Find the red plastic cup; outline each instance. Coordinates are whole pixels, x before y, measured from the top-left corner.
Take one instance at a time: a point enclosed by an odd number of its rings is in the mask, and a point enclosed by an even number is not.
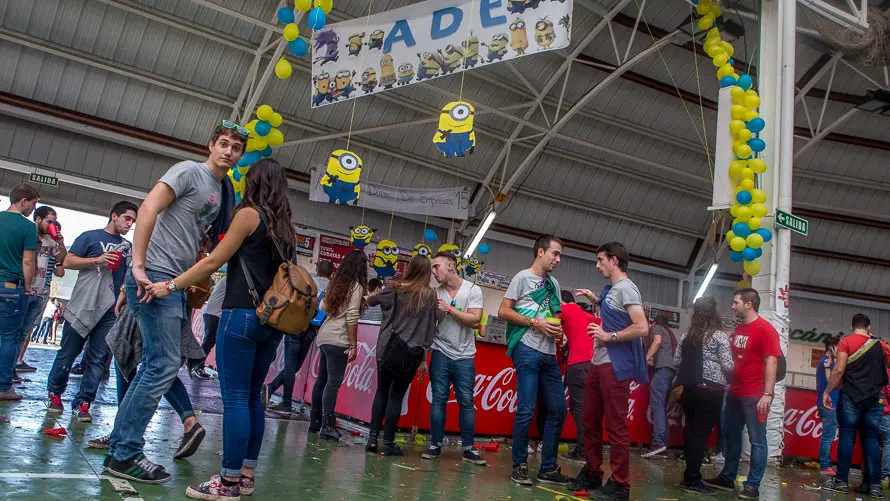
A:
[[[758,410],[757,414],[758,422],[761,423],[767,423],[768,413],[762,413]]]
[[[113,262],[109,262],[107,265],[108,269],[112,271],[116,271],[119,267],[123,258],[122,252],[118,251],[110,251],[111,254],[115,254],[117,257],[117,261]]]
[[[52,239],[57,240],[61,237],[61,235],[60,231],[54,222],[47,227],[47,231]]]

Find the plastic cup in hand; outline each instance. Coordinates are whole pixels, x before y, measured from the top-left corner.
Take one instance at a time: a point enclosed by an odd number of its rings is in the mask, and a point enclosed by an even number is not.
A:
[[[117,260],[113,262],[109,262],[107,265],[108,269],[112,271],[116,271],[119,267],[123,258],[122,252],[118,251],[112,251],[109,253],[116,255]]]
[[[761,423],[767,423],[768,413],[763,413],[758,410],[757,413],[758,422]]]
[[[61,238],[61,234],[59,229],[58,228],[55,223],[48,224],[47,231],[53,240],[58,240]]]

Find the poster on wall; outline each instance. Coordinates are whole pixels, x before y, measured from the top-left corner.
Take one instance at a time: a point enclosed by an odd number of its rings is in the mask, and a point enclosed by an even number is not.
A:
[[[316,237],[312,236],[305,235],[298,233],[296,235],[296,250],[297,254],[309,257],[312,257],[315,245]]]
[[[509,285],[512,280],[513,276],[500,274],[492,271],[484,270],[477,273],[475,283],[480,286],[502,291],[506,291]]]
[[[647,304],[649,320],[654,322],[656,318],[661,318],[665,319],[670,327],[676,329],[680,329],[680,322],[681,314],[679,309],[660,305],[651,304]]]
[[[319,260],[326,260],[331,262],[336,269],[350,251],[353,250],[352,244],[348,238],[321,234],[319,237]]]
[[[353,99],[524,56],[569,47],[572,21],[573,0],[429,0],[405,7],[329,25],[313,34],[312,45],[312,108]]]

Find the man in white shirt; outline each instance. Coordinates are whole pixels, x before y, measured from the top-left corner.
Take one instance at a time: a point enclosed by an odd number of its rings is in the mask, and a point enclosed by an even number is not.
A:
[[[475,381],[474,357],[476,352],[474,328],[481,321],[483,302],[482,291],[478,286],[461,278],[456,272],[457,262],[453,253],[441,252],[434,257],[432,267],[433,275],[440,284],[436,290],[438,327],[436,337],[432,345],[432,352],[429,370],[432,389],[432,401],[430,415],[432,444],[422,456],[426,459],[436,459],[440,458],[446,418],[446,407],[450,394],[450,387],[453,382],[456,399],[460,409],[459,422],[463,452],[463,460],[474,464],[485,465],[485,461],[474,447],[475,431],[474,389]]]

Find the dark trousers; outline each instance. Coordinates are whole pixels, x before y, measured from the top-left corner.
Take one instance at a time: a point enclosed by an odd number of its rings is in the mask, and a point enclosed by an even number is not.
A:
[[[717,390],[688,385],[684,387],[681,403],[685,416],[684,441],[684,452],[686,464],[686,468],[683,479],[684,483],[694,484],[702,480],[701,468],[706,448],[706,443],[714,426],[718,424],[724,396],[723,390]]]
[[[213,315],[203,314],[204,328],[204,336],[202,342],[202,349],[205,353],[205,357],[213,350],[216,344],[218,325],[219,327],[220,317]]]
[[[334,415],[339,388],[343,381],[347,363],[346,347],[331,345],[319,345],[320,353],[318,375],[312,393],[312,406],[310,414],[311,421],[320,422],[323,416],[328,418]]]
[[[292,401],[296,373],[300,370],[316,338],[317,332],[317,327],[310,326],[306,331],[297,336],[285,336],[285,344],[284,351],[285,363],[284,368],[269,384],[269,392],[273,393],[280,387],[282,387],[282,405],[290,405]]]
[[[584,394],[588,371],[591,365],[592,364],[588,361],[568,365],[565,378],[565,383],[569,391],[570,403],[570,411],[576,426],[576,445],[583,448],[584,442],[583,412]]]
[[[395,377],[388,371],[378,365],[378,372],[377,389],[374,397],[370,427],[370,433],[375,436],[383,427],[383,445],[385,446],[393,444],[398,423],[401,413],[403,399],[410,386],[410,382]]]
[[[83,378],[80,384],[80,389],[73,401],[73,408],[82,402],[91,403],[95,398],[99,384],[106,370],[110,357],[110,350],[106,342],[105,337],[113,325],[116,319],[112,307],[86,336],[82,337],[69,323],[65,326],[60,350],[58,351],[48,378],[48,391],[58,395],[63,394],[66,390],[72,365],[75,359],[87,344],[88,349],[82,361],[85,366]]]
[[[610,444],[610,463],[613,481],[622,486],[630,486],[629,464],[630,458],[630,441],[628,421],[627,420],[630,394],[630,380],[618,381],[615,376],[611,364],[590,366],[585,389],[584,422],[585,453],[587,466],[591,471],[602,474],[603,452],[603,425],[604,421]]]

